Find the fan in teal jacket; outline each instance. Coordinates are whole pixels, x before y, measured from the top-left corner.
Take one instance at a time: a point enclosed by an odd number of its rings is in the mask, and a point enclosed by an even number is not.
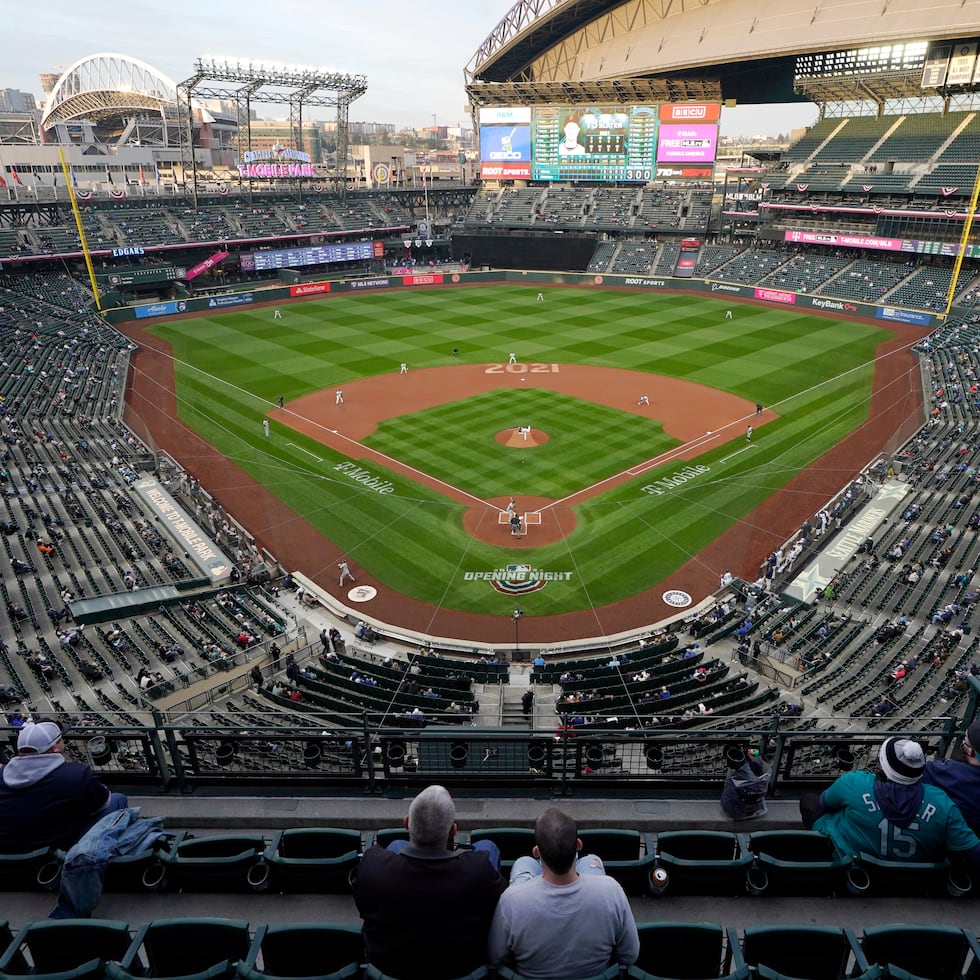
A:
[[[922,747],[911,739],[888,738],[879,750],[880,774],[863,771],[845,773],[823,792],[813,812],[819,814],[810,824],[812,828],[829,836],[841,852],[855,856],[864,853],[889,861],[926,862],[940,860],[948,855],[961,858],[980,872],[980,838],[970,829],[958,807],[940,788],[923,783],[922,778],[926,763]]]

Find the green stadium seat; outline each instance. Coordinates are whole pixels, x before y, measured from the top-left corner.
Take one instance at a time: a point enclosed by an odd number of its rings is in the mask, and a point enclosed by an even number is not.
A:
[[[861,940],[861,948],[868,963],[884,968],[886,976],[908,978],[928,978],[932,980],[956,980],[963,976],[972,953],[974,975],[980,967],[977,939],[962,929],[951,926],[899,923],[865,928]]]
[[[754,858],[742,836],[733,833],[717,831],[673,831],[658,834],[656,849],[657,864],[667,872],[669,878],[664,893],[673,895],[736,894],[744,889],[745,875]]]
[[[350,893],[350,876],[360,860],[362,845],[361,833],[356,830],[324,828],[300,829],[278,831],[265,851],[264,858],[270,869],[270,884],[273,889],[291,892]]]
[[[110,961],[106,965],[106,976],[111,980],[135,980],[139,977],[166,978],[173,980],[221,980],[235,975],[237,963],[247,957],[251,944],[248,923],[242,919],[203,918],[159,919],[144,924],[137,932],[119,963]]]
[[[408,830],[404,827],[393,827],[391,828],[383,828],[376,831],[373,836],[372,843],[377,846],[387,847],[391,843],[396,840],[409,840]]]
[[[19,891],[24,890],[51,889],[60,874],[60,867],[63,857],[53,848],[44,847],[21,853],[0,853],[0,890],[8,890]]]
[[[7,946],[0,959],[0,978],[29,976],[41,980],[84,980],[102,977],[108,960],[121,960],[129,947],[132,938],[127,924],[121,921],[98,919],[48,919],[26,924]]]
[[[170,851],[162,855],[167,887],[201,891],[258,891],[267,885],[268,866],[262,859],[267,845],[263,836],[254,834],[237,834],[219,835],[196,838],[181,833]]]
[[[501,859],[501,870],[506,876],[516,859],[522,856],[530,856],[535,843],[533,829],[518,827],[475,828],[469,835],[469,841],[473,844],[483,840],[490,840],[494,842],[500,851]]]
[[[364,980],[399,980],[399,978],[383,973],[371,964],[367,964],[364,974]],[[452,979],[453,980],[482,980],[490,975],[487,967],[483,966],[466,974]],[[497,977],[502,979],[506,974],[498,972]],[[512,975],[515,980],[521,980],[516,975]]]
[[[752,968],[754,976],[768,980],[838,980],[855,975],[852,963],[862,975],[868,967],[856,938],[850,930],[829,926],[775,925],[771,926],[748,927],[744,931],[740,947],[742,961]],[[728,927],[729,944],[732,949],[738,948],[738,939],[734,929]]]
[[[648,879],[656,861],[652,839],[635,830],[611,829],[580,829],[579,836],[583,843],[582,853],[595,853],[602,859],[607,875],[616,879],[629,895],[646,895],[649,889]]]
[[[715,980],[720,977],[729,980],[747,980],[749,972],[746,966],[737,967],[730,973],[731,957],[726,951],[726,934],[722,926],[714,923],[662,921],[642,923],[637,925],[640,942],[640,953],[636,962],[627,970],[627,976],[636,980]]]
[[[854,892],[869,890],[872,894],[889,895],[964,895],[973,891],[973,883],[965,869],[945,859],[935,862],[912,862],[890,861],[862,852],[858,857],[856,865],[849,873],[849,884]],[[861,871],[866,875],[867,890],[860,887],[866,883],[861,877]]]
[[[830,895],[844,890],[847,869],[851,862],[849,857],[839,854],[829,837],[816,831],[787,830],[754,832],[748,837],[749,848],[754,856],[754,861],[747,873],[747,883],[751,894],[794,896]]]
[[[314,922],[263,926],[257,929],[246,957],[236,967],[238,975],[242,980],[342,980],[359,977],[363,958],[363,941],[360,927],[341,924]]]

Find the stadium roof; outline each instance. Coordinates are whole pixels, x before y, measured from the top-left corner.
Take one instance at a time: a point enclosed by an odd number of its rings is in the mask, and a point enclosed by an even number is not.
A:
[[[145,110],[161,113],[175,104],[177,96],[176,83],[145,62],[118,53],[98,53],[78,60],[62,73],[47,99],[40,124],[46,128],[55,123],[81,117],[102,118],[122,115],[128,112]]]
[[[719,79],[723,98],[752,103],[840,97],[842,87],[796,91],[793,84],[797,55],[858,47],[888,46],[896,43],[960,38],[980,34],[980,5],[953,0],[847,0],[797,0],[761,5],[754,0],[520,0],[493,29],[466,66],[468,83],[529,81],[552,82],[647,77]],[[904,80],[895,79],[885,98],[921,94],[913,74],[906,73]]]

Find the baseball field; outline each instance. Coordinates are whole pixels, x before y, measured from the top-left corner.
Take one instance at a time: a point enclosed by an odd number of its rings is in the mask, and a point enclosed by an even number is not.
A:
[[[359,584],[367,582],[441,609],[508,616],[517,596],[529,616],[592,610],[648,591],[672,574],[869,419],[876,355],[893,333],[876,325],[751,304],[727,304],[705,297],[548,287],[497,286],[337,295],[283,306],[280,320],[268,306],[154,324],[151,333],[171,345],[179,418],[331,544],[311,570],[335,589],[338,558],[346,555]],[[249,525],[260,541],[284,512],[270,507]],[[535,571],[501,588],[490,574],[525,564]],[[512,496],[522,523],[514,536],[506,507]],[[709,570],[713,576],[746,557],[734,555]],[[852,473],[829,474],[842,485]]]

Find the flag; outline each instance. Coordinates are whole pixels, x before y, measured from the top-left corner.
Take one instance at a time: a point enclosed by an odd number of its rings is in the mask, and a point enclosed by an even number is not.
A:
[[[106,166],[106,174],[107,180],[110,184],[114,184],[113,178],[109,170],[108,166]]]
[[[2,173],[0,173],[0,188],[5,188],[7,187],[7,183]]]
[[[78,186],[76,175],[75,175],[73,170],[70,169],[71,182],[73,187],[77,188]]]
[[[155,168],[156,178],[156,183],[159,184],[161,183],[161,174],[159,170],[159,168]]]
[[[143,167],[141,163],[139,166],[139,177],[141,186],[146,186],[147,182],[145,177]]]
[[[23,183],[15,168],[11,166],[10,169],[10,173],[12,178],[17,185],[23,186]]]

